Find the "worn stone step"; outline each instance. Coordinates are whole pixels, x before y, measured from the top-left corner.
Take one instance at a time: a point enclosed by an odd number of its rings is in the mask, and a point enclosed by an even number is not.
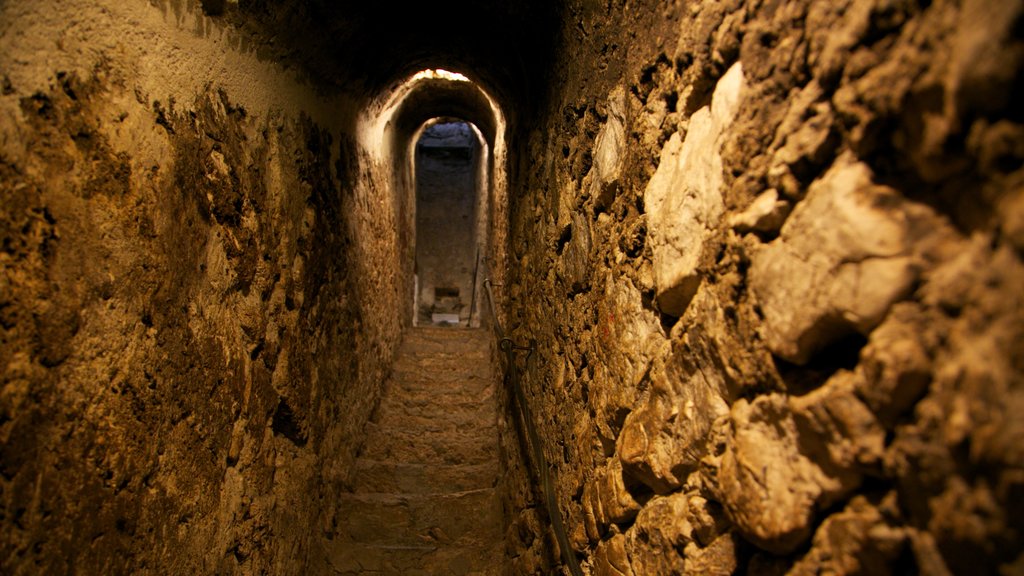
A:
[[[482,434],[493,435],[497,420],[495,406],[485,403],[447,406],[443,408],[412,405],[390,404],[383,406],[374,417],[374,424],[380,429],[403,430],[415,433],[441,432],[448,433],[470,434],[475,431]]]
[[[430,355],[439,355],[443,357],[455,354],[470,354],[484,357],[490,355],[491,345],[487,334],[479,334],[455,338],[407,337],[400,349],[402,354],[414,357],[426,357]]]
[[[450,358],[438,358],[438,357],[419,359],[405,358],[394,363],[392,379],[399,380],[406,378],[425,378],[442,382],[456,382],[463,379],[482,376],[481,366],[489,361],[485,358],[476,358],[461,356],[454,356]]]
[[[508,573],[502,564],[501,549],[496,547],[484,549],[429,546],[391,546],[371,545],[348,542],[333,542],[328,546],[330,564],[335,573],[342,576],[392,575],[413,576],[496,576]]]
[[[495,388],[493,384],[471,388],[452,388],[417,386],[407,387],[403,384],[397,384],[389,388],[388,392],[381,401],[381,411],[392,406],[403,406],[428,408],[432,406],[441,411],[454,406],[469,407],[482,404],[495,404]]]
[[[403,462],[360,459],[356,462],[353,483],[353,491],[357,493],[393,493],[422,494],[447,490],[455,492],[492,488],[496,483],[499,473],[496,461],[477,464],[457,465],[416,464]]]
[[[446,395],[477,394],[488,388],[493,387],[498,383],[494,378],[486,374],[467,374],[437,375],[416,371],[411,371],[406,374],[393,374],[386,388],[390,394],[393,390],[394,394],[401,395],[408,393],[420,393],[428,395]]]
[[[501,506],[494,489],[488,488],[460,492],[412,494],[351,493],[340,495],[339,504],[344,520],[338,528],[338,535],[341,539],[358,543],[382,545],[485,546],[500,537]]]
[[[409,330],[373,419],[367,426],[367,439],[355,465],[351,492],[341,497],[337,535],[328,546],[334,573],[364,576],[390,574],[415,575],[424,574],[487,575],[508,574],[507,568],[501,565],[504,529],[502,511],[496,491],[499,476],[496,395],[500,382],[491,371],[491,333],[481,330],[427,328]]]
[[[497,460],[497,438],[495,433],[481,434],[475,430],[468,433],[453,433],[414,431],[390,428],[380,428],[371,422],[366,442],[360,457],[377,460],[393,460],[412,463],[461,464],[473,464]]]

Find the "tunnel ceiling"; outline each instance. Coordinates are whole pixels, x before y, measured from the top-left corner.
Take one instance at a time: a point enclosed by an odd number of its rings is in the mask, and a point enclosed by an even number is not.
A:
[[[545,83],[540,75],[549,68],[558,28],[560,3],[552,0],[468,1],[397,3],[376,1],[296,0],[242,0],[228,15],[260,40],[256,52],[263,57],[277,59],[300,67],[319,84],[347,88],[369,98],[421,69],[441,68],[462,72],[488,89],[503,103],[527,104],[536,99]]]
[[[493,147],[497,130],[496,121],[485,96],[474,84],[467,82],[453,82],[442,80],[427,80],[414,89],[406,96],[395,120],[395,125],[398,133],[403,140],[409,137],[425,122],[433,118],[448,117],[460,119],[476,125],[481,131],[488,144]]]

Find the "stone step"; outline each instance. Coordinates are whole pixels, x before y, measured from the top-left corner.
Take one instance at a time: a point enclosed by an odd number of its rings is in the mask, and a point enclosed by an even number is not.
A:
[[[485,546],[500,538],[501,506],[494,489],[488,488],[461,492],[412,494],[349,493],[340,495],[339,504],[343,522],[338,528],[338,538],[357,543],[389,546],[398,545],[449,546]]]
[[[373,419],[367,426],[367,440],[355,463],[351,492],[341,496],[338,516],[341,520],[336,536],[328,545],[333,573],[364,576],[391,574],[415,575],[442,574],[490,576],[509,573],[503,562],[503,515],[496,489],[499,477],[496,396],[500,382],[491,372],[491,334],[483,330],[421,328],[409,330]]]
[[[430,326],[412,327],[406,334],[406,340],[428,340],[433,341],[446,340],[469,341],[482,341],[487,342],[487,339],[492,337],[490,330],[483,328],[454,328]]]
[[[368,436],[360,457],[376,460],[391,460],[419,464],[476,464],[496,460],[498,456],[497,434],[482,434],[475,430],[463,434],[457,433],[414,431],[390,428],[380,428],[371,422],[368,426]]]
[[[455,492],[493,488],[499,474],[497,461],[467,465],[457,465],[415,464],[403,462],[360,459],[356,461],[353,485],[353,492],[367,494],[378,493],[391,493],[422,494],[447,490]]]
[[[500,546],[487,549],[439,547],[435,546],[391,546],[371,545],[348,542],[332,542],[328,548],[331,568],[340,576],[392,575],[415,576],[496,576],[508,573],[501,564],[502,558]]]
[[[432,432],[447,433],[470,434],[476,431],[481,434],[494,435],[493,431],[497,421],[495,406],[484,403],[447,406],[443,408],[412,405],[395,404],[387,400],[376,415],[373,424],[383,430],[404,430],[415,433],[428,433]]]
[[[490,361],[486,356],[473,354],[455,353],[451,354],[437,354],[426,356],[403,355],[394,362],[394,370],[396,374],[407,375],[435,376],[439,378],[452,379],[460,376],[464,377],[479,374],[481,364],[485,364]]]
[[[471,398],[482,394],[488,389],[496,387],[499,383],[494,377],[479,374],[434,376],[417,372],[406,374],[394,374],[387,384],[384,397],[393,396],[399,397],[421,395],[429,397],[448,396],[466,396]]]
[[[390,406],[413,406],[424,407],[435,406],[439,410],[443,410],[450,406],[469,406],[483,404],[493,405],[495,401],[495,386],[493,382],[487,383],[485,379],[480,379],[480,382],[471,386],[459,387],[430,386],[407,382],[397,382],[390,386],[382,401],[380,411]]]
[[[407,337],[403,342],[400,349],[402,354],[408,354],[414,357],[423,357],[434,354],[447,355],[460,353],[486,356],[490,354],[491,346],[490,337],[485,332],[477,335],[464,335],[456,337],[449,337],[417,336],[414,331],[412,335]]]

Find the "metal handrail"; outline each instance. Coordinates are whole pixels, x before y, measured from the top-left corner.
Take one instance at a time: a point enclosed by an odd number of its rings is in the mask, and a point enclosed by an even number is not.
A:
[[[523,351],[527,353],[526,360],[528,369],[535,365],[532,362],[536,348],[535,341],[531,341],[530,346],[518,346],[511,338],[507,337],[499,317],[496,313],[491,279],[487,278],[483,282],[486,292],[489,309],[499,341],[499,347],[505,352],[508,365],[509,374],[515,398],[520,410],[529,441],[533,449],[534,462],[538,470],[548,515],[560,549],[561,557],[573,576],[583,576],[582,570],[575,555],[571,549],[552,485],[549,467],[534,422],[532,414],[519,380],[519,373],[515,358],[515,351]]]

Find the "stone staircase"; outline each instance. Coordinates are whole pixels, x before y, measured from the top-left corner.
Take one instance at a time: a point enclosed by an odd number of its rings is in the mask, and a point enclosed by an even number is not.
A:
[[[499,473],[496,422],[495,377],[489,361],[488,332],[478,329],[438,328],[410,328],[378,409],[370,423],[367,440],[357,460],[352,492],[342,497],[341,523],[331,560],[335,573],[347,575],[505,575],[502,510],[495,488]]]

